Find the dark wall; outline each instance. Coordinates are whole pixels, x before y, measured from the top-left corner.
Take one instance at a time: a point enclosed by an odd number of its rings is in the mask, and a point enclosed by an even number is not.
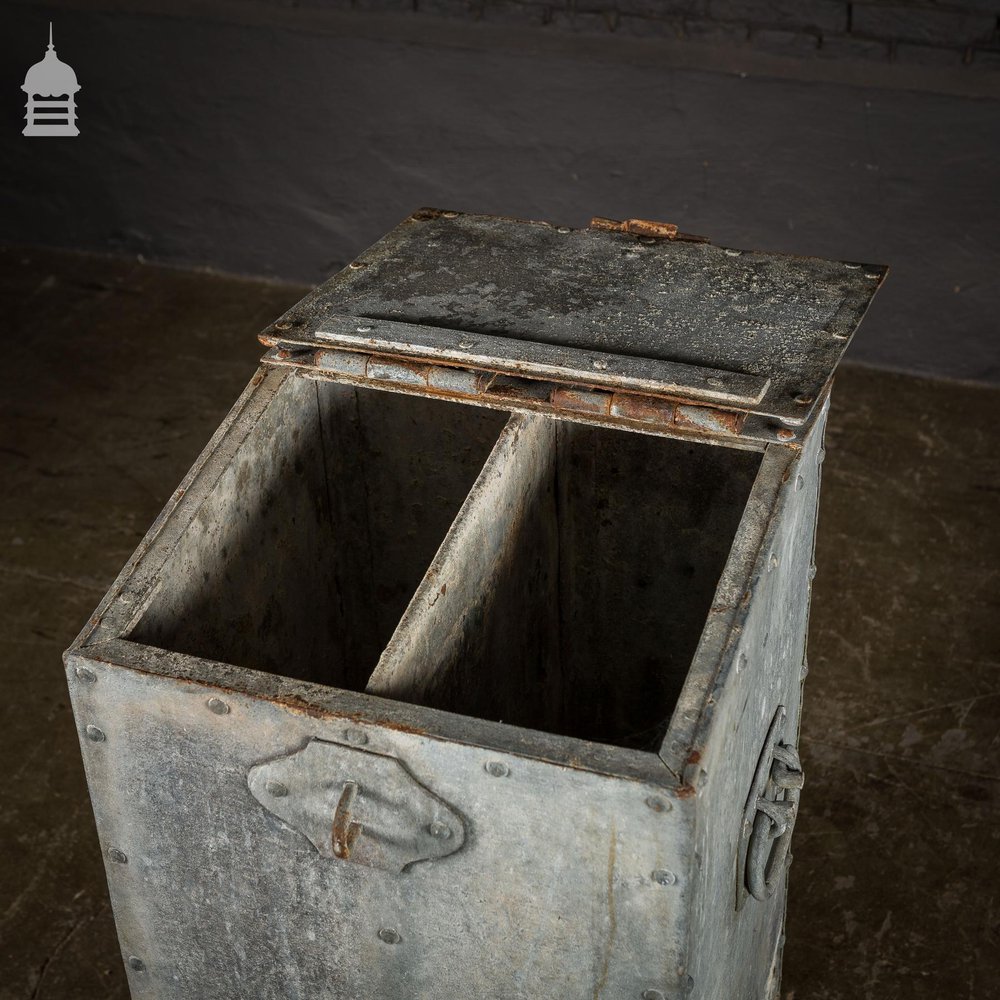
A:
[[[758,3],[770,20],[709,17],[752,7],[701,3],[700,17],[631,17],[607,9],[587,18],[524,4],[477,10],[437,0],[437,12],[337,10],[221,0],[209,4],[143,3],[112,11],[112,3],[7,4],[3,10],[0,147],[1,240],[134,253],[167,261],[316,282],[421,204],[532,217],[581,226],[593,215],[663,219],[726,244],[884,263],[894,268],[851,355],[858,360],[959,378],[1000,381],[1000,237],[997,156],[1000,151],[1000,73],[990,67],[992,13],[966,12],[971,27],[959,38],[919,42],[927,51],[951,53],[939,66],[897,56],[900,42],[850,30],[852,21],[830,27],[788,24],[790,5]],[[44,51],[50,17],[59,55],[80,78],[78,138],[22,138],[23,73]],[[788,56],[769,51],[782,34],[813,40]],[[836,56],[836,44],[874,42],[882,54]],[[732,37],[694,38],[701,24],[717,22]]]

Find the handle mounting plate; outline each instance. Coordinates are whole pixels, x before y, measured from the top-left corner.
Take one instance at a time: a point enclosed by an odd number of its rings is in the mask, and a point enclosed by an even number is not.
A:
[[[398,758],[314,738],[298,751],[254,766],[247,776],[251,793],[269,811],[308,839],[322,856],[399,873],[418,862],[443,858],[458,851],[465,843],[465,821],[456,810],[416,779]]]

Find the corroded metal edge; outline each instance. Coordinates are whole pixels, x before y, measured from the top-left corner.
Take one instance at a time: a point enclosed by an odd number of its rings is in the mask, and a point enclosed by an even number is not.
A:
[[[303,363],[301,355],[282,356],[282,350],[276,348],[264,355],[263,364],[293,370],[302,377],[409,395],[426,396],[508,412],[532,413],[591,425],[728,447],[759,451],[770,442],[795,445],[797,433],[791,428],[759,416],[708,406],[689,404],[665,398],[622,393],[603,393],[530,380],[520,384],[513,379],[488,383],[492,392],[476,381],[480,377],[472,371],[464,386],[453,373],[447,382],[410,371],[417,378],[403,379],[404,365],[393,365],[392,373],[384,362],[379,362],[377,376],[330,369],[323,364]]]
[[[700,400],[721,405],[731,404],[751,408],[763,399],[771,380],[755,375],[663,360],[631,357],[593,349],[566,347],[395,320],[374,320],[348,315],[325,315],[313,334],[289,333],[288,342],[306,347],[315,346],[314,340],[345,351],[404,360],[468,368],[485,373],[507,373],[532,378],[670,396],[684,400]],[[271,346],[279,346],[279,340],[266,334],[261,339]]]
[[[793,471],[801,459],[802,449],[773,446],[767,448],[728,561],[722,575],[690,670],[659,752],[668,767],[683,780],[686,769],[696,765],[709,738],[714,714],[714,695],[723,689],[734,666],[735,656],[756,587],[766,571],[767,553],[782,522],[784,512],[794,487]],[[828,386],[819,403],[819,413],[822,418],[828,410],[830,391]]]

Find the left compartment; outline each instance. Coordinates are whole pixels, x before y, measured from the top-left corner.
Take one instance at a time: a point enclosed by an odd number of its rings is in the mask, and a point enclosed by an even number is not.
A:
[[[508,414],[460,404],[312,380],[272,369],[241,400],[242,411],[219,441],[210,446],[208,464],[194,471],[185,505],[190,513],[172,537],[159,536],[154,544],[167,549],[128,638],[150,646],[345,689],[361,690],[508,419]]]

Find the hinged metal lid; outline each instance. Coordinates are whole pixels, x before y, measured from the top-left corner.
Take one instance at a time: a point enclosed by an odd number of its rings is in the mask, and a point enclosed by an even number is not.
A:
[[[545,411],[591,421],[765,440],[791,440],[808,420],[886,271],[886,267],[723,248],[679,233],[669,224],[595,219],[589,229],[573,230],[544,223],[425,209],[408,218],[345,269],[315,290],[262,334],[270,362],[312,369],[316,375],[403,391],[427,393],[513,408]]]

